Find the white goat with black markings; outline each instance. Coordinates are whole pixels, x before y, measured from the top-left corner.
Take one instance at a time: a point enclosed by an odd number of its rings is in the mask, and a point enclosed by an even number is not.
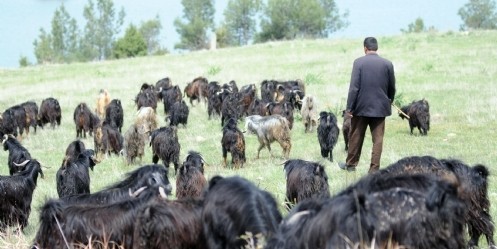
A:
[[[273,156],[271,152],[270,144],[276,141],[279,143],[283,150],[283,154],[284,158],[288,159],[291,147],[291,140],[289,124],[288,120],[280,115],[275,115],[265,116],[255,115],[247,116],[245,119],[245,130],[250,134],[256,134],[258,138],[260,144],[258,149],[257,158],[259,158],[260,151],[265,147],[267,147],[272,157]]]

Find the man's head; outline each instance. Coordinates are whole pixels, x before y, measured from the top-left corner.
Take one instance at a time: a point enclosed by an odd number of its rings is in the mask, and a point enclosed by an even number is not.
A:
[[[374,37],[366,37],[364,41],[365,52],[366,51],[377,51],[378,47],[378,43],[376,38]]]

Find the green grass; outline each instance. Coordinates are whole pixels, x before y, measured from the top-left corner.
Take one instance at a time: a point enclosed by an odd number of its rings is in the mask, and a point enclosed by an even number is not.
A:
[[[54,130],[47,127],[21,141],[33,157],[49,168],[44,170],[46,179],[39,179],[34,195],[29,225],[20,236],[11,235],[0,239],[0,248],[24,248],[33,241],[38,225],[38,209],[46,199],[56,197],[55,174],[62,161],[66,147],[76,136],[72,113],[79,102],[86,102],[93,110],[99,89],[106,88],[112,97],[122,100],[125,116],[123,132],[129,127],[136,113],[133,99],[144,82],[153,83],[166,76],[183,89],[189,81],[199,76],[223,83],[235,80],[239,86],[255,83],[258,87],[263,79],[302,79],[306,84],[307,94],[316,96],[321,110],[337,111],[344,109],[353,59],[363,55],[362,39],[327,40],[301,40],[269,43],[243,47],[172,55],[80,64],[38,66],[12,70],[0,70],[0,110],[32,99],[39,104],[43,98],[54,97],[60,101],[63,114],[61,126]],[[393,62],[396,71],[397,91],[405,104],[425,97],[430,102],[431,128],[427,137],[409,135],[408,123],[395,114],[387,118],[385,141],[381,163],[383,167],[406,156],[419,155],[430,155],[441,158],[458,158],[471,165],[478,163],[486,165],[491,171],[489,190],[492,217],[496,217],[497,185],[495,176],[497,159],[497,121],[496,117],[497,97],[497,49],[493,49],[497,36],[497,32],[456,33],[443,33],[406,34],[401,36],[379,37],[379,53]],[[252,135],[245,136],[247,161],[244,168],[237,170],[222,167],[220,119],[208,120],[206,106],[202,104],[190,108],[189,125],[178,130],[182,161],[189,149],[201,152],[208,164],[205,174],[209,178],[218,174],[226,176],[239,175],[249,179],[263,189],[270,191],[280,204],[282,213],[285,191],[285,182],[282,168],[283,158],[271,158],[266,150],[261,151],[261,158],[256,160],[257,139]],[[358,170],[355,174],[347,174],[339,170],[335,162],[346,160],[342,135],[334,152],[335,163],[321,159],[316,133],[305,133],[300,117],[296,115],[292,136],[292,150],[289,157],[317,161],[325,165],[329,177],[330,191],[335,194],[367,173],[371,148],[370,135],[367,136]],[[96,191],[122,178],[124,174],[138,166],[125,166],[123,157],[111,156],[97,165],[91,174],[91,191]],[[0,175],[8,175],[7,152],[0,152]],[[163,107],[160,103],[158,111],[161,126],[165,125]],[[147,146],[143,164],[151,163],[151,151]],[[281,148],[275,143],[272,147],[275,155],[281,155]],[[87,147],[93,148],[92,137],[83,140]],[[170,181],[175,183],[175,176],[170,172]],[[479,244],[487,244],[483,238]],[[343,119],[338,114],[339,124]]]

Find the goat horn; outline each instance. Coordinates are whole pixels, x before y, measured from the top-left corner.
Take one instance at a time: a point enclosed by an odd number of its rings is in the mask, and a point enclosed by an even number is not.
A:
[[[5,133],[4,138],[2,141],[2,145],[3,144],[8,140],[8,135],[6,134]]]
[[[30,160],[25,160],[25,161],[19,164],[18,164],[14,162],[13,163],[14,165],[18,167],[22,167],[26,165],[28,163],[29,163]]]
[[[167,199],[167,194],[166,194],[164,189],[161,185],[161,187],[159,187],[159,191],[160,195],[163,199]]]
[[[130,187],[129,192],[130,197],[134,198],[136,197],[148,187],[143,186],[145,187],[142,187],[133,192],[132,192]]]
[[[311,212],[309,210],[305,210],[305,211],[298,212],[289,219],[288,220],[286,223],[290,225],[291,225],[303,216],[307,215]]]

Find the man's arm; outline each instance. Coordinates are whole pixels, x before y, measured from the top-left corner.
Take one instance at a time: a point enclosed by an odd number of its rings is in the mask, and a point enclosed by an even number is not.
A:
[[[349,89],[347,101],[347,106],[346,110],[350,112],[354,110],[357,97],[360,87],[360,67],[357,61],[358,60],[354,61],[353,67],[351,75],[351,79]]]

